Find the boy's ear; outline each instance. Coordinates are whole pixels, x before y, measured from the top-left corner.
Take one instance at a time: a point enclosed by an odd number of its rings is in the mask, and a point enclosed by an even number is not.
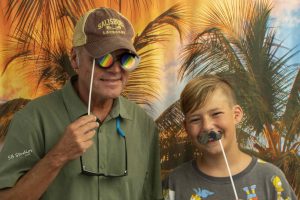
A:
[[[233,109],[233,113],[236,125],[237,123],[238,125],[239,121],[240,123],[243,117],[243,108],[242,110],[241,106],[237,105],[234,105]]]

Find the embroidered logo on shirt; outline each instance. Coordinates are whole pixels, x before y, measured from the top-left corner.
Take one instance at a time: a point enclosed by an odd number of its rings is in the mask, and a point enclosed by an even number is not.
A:
[[[247,200],[258,200],[258,197],[257,197],[255,189],[256,189],[256,185],[251,185],[249,190],[249,187],[245,187],[242,189],[246,192],[247,196]]]
[[[23,152],[17,152],[13,154],[8,155],[8,160],[11,160],[17,158],[26,157],[30,155],[32,155],[30,154],[34,151],[31,149],[26,149],[28,150],[24,150]]]
[[[205,199],[214,194],[215,193],[208,190],[199,188],[197,189],[193,189],[195,192],[196,193],[192,195],[190,199],[191,200],[200,200]]]

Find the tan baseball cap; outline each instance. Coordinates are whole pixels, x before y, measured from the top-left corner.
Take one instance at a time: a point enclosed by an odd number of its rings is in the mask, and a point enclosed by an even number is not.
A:
[[[120,49],[125,49],[129,50],[133,54],[138,55],[133,45],[132,39],[134,35],[134,31],[132,26],[130,22],[123,15],[116,11],[110,8],[100,7],[102,8],[93,9],[84,14],[78,21],[76,25],[74,30],[73,41],[73,47],[83,46],[88,52],[92,57],[97,58],[114,51]]]

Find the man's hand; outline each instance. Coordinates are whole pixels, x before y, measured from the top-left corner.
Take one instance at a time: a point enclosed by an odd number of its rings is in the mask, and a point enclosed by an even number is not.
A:
[[[95,129],[99,127],[99,123],[97,122],[96,121],[96,117],[92,115],[86,115],[79,118],[68,126],[66,128],[62,137],[59,141],[54,147],[51,151],[52,156],[53,155],[64,164],[69,161],[75,159],[84,153],[88,148],[92,146],[93,142],[92,139],[96,132]]]
[[[3,190],[0,190],[0,199],[6,200],[33,199],[39,199],[46,190],[65,164],[69,161],[74,159],[78,157],[87,149],[93,144],[92,139],[95,134],[95,130],[99,125],[95,116],[90,115],[81,117],[65,128],[64,134],[57,144],[47,153],[45,157],[38,162],[35,166],[23,176],[22,176],[14,187]]]

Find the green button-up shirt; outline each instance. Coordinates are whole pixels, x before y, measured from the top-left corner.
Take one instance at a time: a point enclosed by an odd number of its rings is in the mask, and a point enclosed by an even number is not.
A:
[[[72,161],[65,165],[43,195],[41,199],[46,200],[80,200],[84,199],[91,200],[97,200],[101,199],[106,200],[148,200],[161,199],[160,162],[158,131],[152,119],[138,106],[122,97],[120,97],[114,100],[113,108],[105,120],[97,130],[97,133],[93,139],[95,144],[83,155],[84,164],[90,171],[103,173],[108,175],[115,174],[122,174],[125,169],[125,153],[127,153],[128,171],[128,175],[123,177],[112,178],[101,176],[87,176],[81,173],[81,166],[79,158]],[[10,125],[3,149],[0,153],[0,188],[6,188],[13,187],[19,178],[32,168],[58,141],[62,136],[66,127],[72,122],[87,113],[87,107],[78,96],[70,81],[62,89],[32,101],[20,111],[16,113]],[[116,126],[116,118],[120,116],[120,126],[126,136],[127,152],[125,150],[125,140],[117,133]]]

